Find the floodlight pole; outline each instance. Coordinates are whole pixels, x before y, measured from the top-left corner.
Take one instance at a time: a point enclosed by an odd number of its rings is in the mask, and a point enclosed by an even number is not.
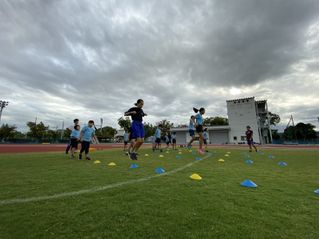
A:
[[[1,118],[3,109],[7,106],[9,102],[8,101],[4,101],[0,100],[0,124],[1,122]]]

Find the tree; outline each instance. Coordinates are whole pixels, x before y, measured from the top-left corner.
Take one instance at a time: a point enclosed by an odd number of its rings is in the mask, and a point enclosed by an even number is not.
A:
[[[305,140],[303,141],[309,140],[313,140],[318,138],[315,130],[315,126],[309,123],[307,125],[301,122],[294,126],[290,126],[284,130],[284,138],[287,140]]]
[[[16,126],[10,126],[7,124],[3,124],[0,129],[0,140],[2,141],[7,140],[14,137],[14,135],[16,131]]]
[[[27,122],[27,126],[29,127],[29,132],[27,134],[28,136],[40,141],[45,137],[46,131],[47,131],[49,127],[44,125],[43,122],[41,122],[38,124],[37,124],[34,122]]]
[[[122,117],[118,119],[118,123],[120,127],[127,131],[128,131],[131,126],[131,121],[129,117],[125,117],[125,118]]]
[[[218,117],[211,117],[205,118],[203,124],[206,126],[217,126],[228,125],[229,123],[228,124],[228,119],[226,118],[221,117],[217,116]]]
[[[153,135],[154,135],[156,128],[156,126],[153,126],[153,125],[149,123],[145,123],[144,125],[145,133],[145,138],[147,138]]]
[[[281,120],[279,115],[275,114],[271,112],[269,112],[269,115],[270,125],[274,125],[274,126],[279,123],[280,123],[280,119]]]
[[[169,121],[165,119],[161,121],[156,124],[159,125],[161,124],[161,128],[160,126],[161,131],[161,135],[163,136],[167,133],[171,131],[169,130],[173,127],[173,123],[169,123],[171,122]]]
[[[102,129],[98,129],[95,133],[99,140],[106,140],[110,139],[109,140],[114,138],[114,137],[117,132],[117,130],[111,127],[107,126],[103,127]]]

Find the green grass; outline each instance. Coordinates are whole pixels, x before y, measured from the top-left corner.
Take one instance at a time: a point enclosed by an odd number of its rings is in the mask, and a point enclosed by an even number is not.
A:
[[[247,151],[232,149],[212,149],[213,154],[189,167],[175,173],[154,178],[144,181],[92,193],[33,202],[0,205],[0,238],[169,238],[309,238],[319,238],[318,218],[318,197],[313,191],[318,188],[318,150],[264,150],[264,155],[252,153],[250,155],[255,164],[249,165],[245,163]],[[177,152],[163,153],[164,158],[159,158],[159,154],[144,148],[138,161],[139,169],[129,169],[131,162],[120,150],[98,151],[92,154],[92,161],[84,161],[70,160],[62,153],[6,154],[0,154],[0,201],[9,199],[39,197],[91,188],[156,175],[154,171],[156,167],[162,167],[168,172],[195,161],[196,156],[186,150],[182,151],[181,160],[176,159]],[[259,186],[253,189],[239,186],[245,178],[253,181]],[[188,177],[193,173],[197,173],[204,179],[195,182]],[[280,161],[287,161],[288,167],[277,166]],[[114,161],[118,166],[112,167],[106,165]],[[94,160],[100,160],[102,164],[93,164]],[[219,158],[225,159],[225,163],[218,163]],[[232,153],[228,157],[224,156],[228,150]],[[274,160],[269,158],[270,154],[275,156]],[[145,157],[145,152],[151,156]]]

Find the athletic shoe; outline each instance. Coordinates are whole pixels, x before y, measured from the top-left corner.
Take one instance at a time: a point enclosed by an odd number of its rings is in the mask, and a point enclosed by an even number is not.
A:
[[[79,154],[79,155],[78,159],[81,160],[82,158],[82,154]]]
[[[204,155],[205,153],[205,151],[203,149],[199,150],[201,149],[198,150],[199,154]]]
[[[90,160],[92,159],[88,156],[87,155],[86,160]]]

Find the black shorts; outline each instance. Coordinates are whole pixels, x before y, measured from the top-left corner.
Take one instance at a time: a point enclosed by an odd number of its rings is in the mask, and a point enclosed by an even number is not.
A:
[[[176,139],[172,139],[172,143],[175,144],[176,144]]]
[[[203,126],[201,125],[197,125],[196,128],[196,132],[198,133],[202,133],[203,131]]]
[[[124,141],[124,145],[127,145],[128,143],[128,141]]]
[[[79,142],[77,138],[71,138],[71,143],[70,144],[71,148],[73,148],[77,149],[78,147],[78,142]]]
[[[161,144],[159,143],[161,143],[161,139],[160,138],[156,138],[155,143]]]
[[[207,139],[204,139],[204,144],[207,145]]]
[[[81,143],[81,147],[80,154],[83,152],[85,152],[85,154],[88,154],[89,152],[90,146],[90,142],[86,141],[82,141]]]

